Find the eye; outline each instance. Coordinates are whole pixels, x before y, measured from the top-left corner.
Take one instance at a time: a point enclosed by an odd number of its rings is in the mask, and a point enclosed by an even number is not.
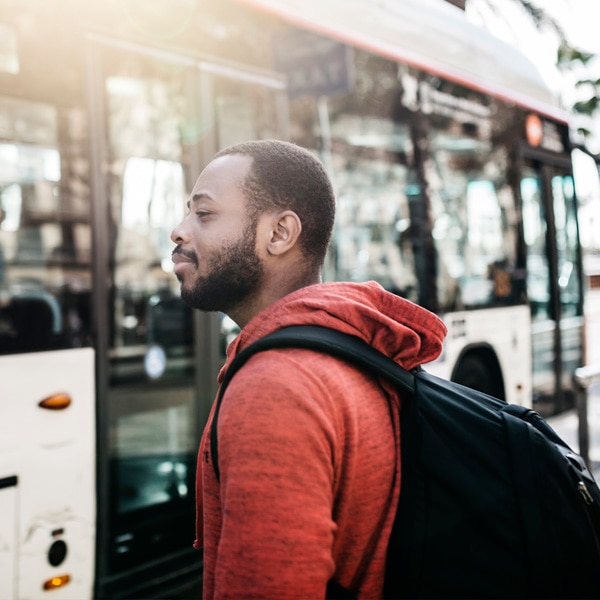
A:
[[[199,220],[205,220],[209,217],[210,217],[212,213],[206,210],[202,209],[198,209],[195,213]]]

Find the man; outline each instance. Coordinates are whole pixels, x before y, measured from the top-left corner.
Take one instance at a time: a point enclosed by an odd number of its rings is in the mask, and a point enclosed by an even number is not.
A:
[[[397,455],[400,403],[390,386],[325,353],[294,348],[266,351],[253,356],[234,377],[223,398],[218,425],[220,481],[216,479],[210,455],[210,418],[200,446],[197,484],[197,545],[204,548],[204,598],[325,598],[327,586],[341,586],[362,599],[382,596],[386,548],[400,492],[400,459]],[[243,330],[230,346],[219,380],[236,354],[257,339],[287,325],[310,324],[323,325],[359,336],[409,369],[438,357],[446,330],[441,320],[423,309],[384,290],[377,284],[321,283],[321,271],[333,226],[335,203],[332,187],[322,165],[310,152],[288,143],[271,140],[240,143],[221,151],[199,176],[189,201],[189,212],[172,233],[174,272],[181,283],[181,296],[190,306],[205,311],[225,311]]]

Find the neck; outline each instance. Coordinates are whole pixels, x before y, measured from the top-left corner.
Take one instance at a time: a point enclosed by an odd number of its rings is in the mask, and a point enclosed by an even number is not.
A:
[[[285,277],[280,277],[271,281],[267,281],[253,297],[247,299],[242,303],[228,311],[228,316],[235,321],[238,326],[242,328],[257,314],[278,300],[297,290],[314,284],[321,283],[322,280],[320,271],[311,275],[306,274],[302,277],[294,277],[292,273]]]

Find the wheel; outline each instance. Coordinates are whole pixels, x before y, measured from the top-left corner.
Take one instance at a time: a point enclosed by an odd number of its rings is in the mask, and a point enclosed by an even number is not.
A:
[[[455,382],[493,396],[502,398],[504,395],[498,374],[493,372],[487,362],[472,354],[467,354],[461,361],[456,369],[452,378]]]

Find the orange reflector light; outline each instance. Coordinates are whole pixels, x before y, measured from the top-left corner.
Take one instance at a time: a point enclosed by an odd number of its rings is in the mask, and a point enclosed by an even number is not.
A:
[[[536,147],[541,145],[544,133],[542,120],[537,114],[529,113],[526,119],[525,130],[527,140],[530,145]]]
[[[42,408],[53,410],[61,410],[67,408],[71,403],[71,398],[68,394],[64,393],[58,393],[47,397],[39,402],[38,405]]]
[[[71,579],[70,575],[64,574],[66,575],[57,576],[50,579],[44,582],[43,587],[46,591],[59,588],[69,583]]]

